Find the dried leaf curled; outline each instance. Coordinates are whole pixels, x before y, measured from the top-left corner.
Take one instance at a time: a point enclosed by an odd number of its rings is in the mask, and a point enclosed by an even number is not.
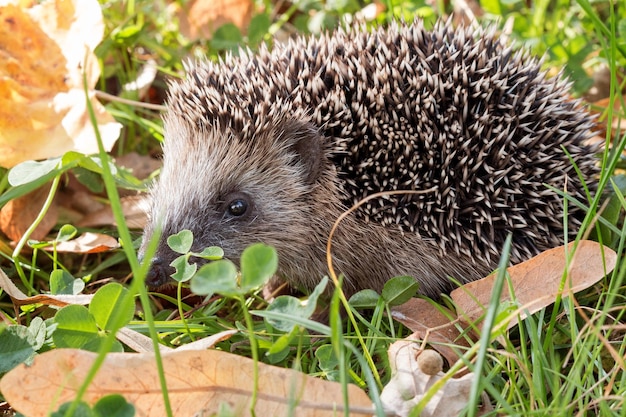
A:
[[[99,233],[87,232],[76,238],[68,241],[57,243],[56,248],[57,252],[76,253],[97,253],[107,251],[119,247],[118,241],[111,236]],[[47,246],[45,250],[52,250],[53,246]]]

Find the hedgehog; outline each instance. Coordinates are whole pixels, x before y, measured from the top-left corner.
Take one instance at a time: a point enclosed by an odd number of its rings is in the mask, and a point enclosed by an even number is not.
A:
[[[299,37],[255,52],[241,51],[218,62],[200,61],[187,63],[185,79],[171,83],[164,120],[163,168],[153,189],[142,252],[158,227],[163,233],[146,282],[155,288],[166,284],[173,270],[169,263],[177,256],[166,245],[166,237],[185,228],[194,232],[194,251],[214,244],[223,248],[226,257],[236,261],[246,246],[259,241],[275,247],[279,257],[278,276],[296,288],[309,291],[327,274],[326,247],[332,225],[346,209],[373,193],[409,190],[431,190],[420,194],[389,194],[369,201],[341,222],[332,240],[333,267],[344,276],[343,289],[348,295],[367,288],[378,290],[393,276],[410,275],[418,281],[422,295],[437,297],[459,284],[479,279],[495,268],[507,235],[512,234],[511,263],[517,263],[560,244],[578,229],[585,215],[584,204],[594,191],[598,173],[596,149],[589,141],[595,123],[580,102],[568,97],[569,83],[562,75],[550,77],[537,59],[502,42],[494,28],[472,29],[441,21],[428,30],[420,20],[370,29],[359,27],[338,30],[315,37]],[[564,225],[564,204],[569,204]]]

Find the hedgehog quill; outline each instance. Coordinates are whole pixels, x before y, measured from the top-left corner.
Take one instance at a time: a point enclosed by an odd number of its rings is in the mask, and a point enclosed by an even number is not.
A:
[[[564,199],[547,186],[564,190],[580,201],[586,201],[584,183],[593,194],[598,171],[594,147],[586,143],[592,135],[593,121],[578,102],[568,97],[568,83],[559,77],[549,78],[536,60],[503,44],[494,31],[459,28],[440,22],[429,32],[417,21],[412,24],[398,23],[369,32],[363,29],[340,30],[317,38],[298,38],[275,48],[228,58],[219,63],[203,62],[188,64],[186,79],[171,85],[165,122],[164,166],[151,194],[150,222],[145,231],[144,247],[160,221],[163,235],[147,281],[152,286],[164,285],[173,271],[169,265],[176,255],[167,247],[166,236],[188,228],[195,234],[194,251],[213,244],[223,247],[226,257],[236,260],[246,246],[259,241],[275,246],[279,254],[279,275],[298,288],[311,289],[327,271],[325,247],[332,224],[342,212],[365,197],[379,191],[436,189],[432,193],[393,196],[372,200],[342,222],[333,240],[333,264],[345,276],[344,289],[349,294],[364,288],[380,290],[387,279],[399,275],[411,275],[420,283],[421,293],[434,297],[453,288],[451,277],[463,283],[480,278],[494,269],[507,234],[513,233],[512,263],[520,262],[546,249],[562,244],[566,233],[576,232],[585,213],[569,203],[567,231],[563,223]],[[576,174],[572,160],[582,173],[583,181]]]

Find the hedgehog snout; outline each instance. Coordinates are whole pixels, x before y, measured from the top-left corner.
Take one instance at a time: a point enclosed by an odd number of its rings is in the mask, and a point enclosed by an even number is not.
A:
[[[153,258],[153,259],[145,280],[146,285],[150,288],[155,288],[163,286],[171,281],[171,276],[175,271],[175,269],[158,257]]]

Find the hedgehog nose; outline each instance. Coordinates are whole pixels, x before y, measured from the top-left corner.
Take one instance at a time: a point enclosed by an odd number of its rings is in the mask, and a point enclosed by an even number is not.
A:
[[[170,281],[170,275],[175,271],[170,265],[166,265],[160,258],[156,257],[152,259],[151,265],[146,277],[145,284],[150,288],[156,288],[166,284]]]

